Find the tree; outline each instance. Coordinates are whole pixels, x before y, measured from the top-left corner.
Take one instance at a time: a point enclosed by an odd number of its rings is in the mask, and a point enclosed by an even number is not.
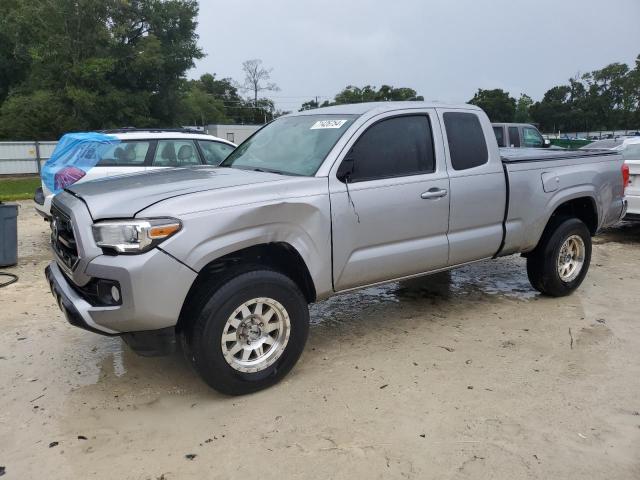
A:
[[[268,81],[271,77],[272,69],[267,69],[262,66],[262,60],[258,59],[252,59],[243,62],[242,69],[245,75],[244,83],[242,84],[241,88],[246,91],[253,92],[254,104],[257,108],[258,104],[258,96],[261,91],[278,91],[279,87],[274,83]]]
[[[180,101],[178,119],[180,125],[207,125],[213,123],[226,123],[228,119],[225,114],[225,106],[222,100],[207,92],[203,86],[201,81],[196,80],[187,83],[186,89]]]
[[[319,103],[316,98],[303,103],[300,108],[299,111],[303,111],[308,110],[319,108]]]
[[[546,92],[542,100],[531,106],[530,111],[532,116],[544,131],[588,131],[612,129],[637,129],[640,122],[639,108],[640,98],[640,55],[633,70],[624,64],[614,63],[600,69],[570,79],[568,84],[554,87]]]
[[[557,86],[552,88],[545,93],[542,101],[537,102],[530,107],[530,113],[535,122],[537,123],[542,131],[551,132],[555,132],[561,130],[567,131],[570,124],[570,113],[571,107],[568,102],[570,91],[570,86]]]
[[[382,85],[377,91],[375,86],[367,85],[363,87],[358,87],[350,85],[334,96],[333,102],[326,101],[319,105],[319,103],[316,99],[308,101],[302,104],[300,111],[333,105],[369,102],[394,101],[404,101],[408,100],[421,101],[425,98],[418,95],[414,89],[403,87],[396,88],[388,85]]]
[[[178,119],[185,73],[203,54],[197,46],[196,23],[198,9],[197,0],[41,0],[0,0],[0,81],[0,121],[3,136],[14,139],[25,138],[41,138],[45,135],[56,135],[62,129],[99,129],[125,125],[146,126],[174,126]],[[38,115],[38,122],[25,122],[16,106],[30,109],[29,103],[37,98],[55,106],[55,116]],[[5,63],[13,67],[8,71],[4,69]]]
[[[532,120],[529,112],[530,106],[534,103],[532,99],[527,95],[523,93],[517,101],[515,114],[514,117],[514,121],[520,123],[530,123]]]
[[[3,103],[0,112],[0,138],[21,139],[34,139],[38,138],[49,139],[58,139],[64,132],[80,129],[78,125],[70,115],[60,115],[67,109],[59,96],[47,90],[40,90],[26,94],[12,95]]]
[[[30,61],[29,54],[24,45],[19,42],[19,38],[26,34],[17,20],[16,16],[18,12],[18,4],[17,0],[0,0],[0,32],[0,106],[5,99],[13,86],[23,81],[29,67]]]
[[[507,93],[501,89],[486,90],[479,88],[475,95],[468,103],[478,106],[486,113],[492,122],[513,122],[516,111],[516,100]]]
[[[627,100],[629,106],[629,110],[633,112],[629,120],[631,128],[640,129],[640,55],[637,55],[635,69],[628,74],[627,85],[626,89],[629,93],[629,96]]]

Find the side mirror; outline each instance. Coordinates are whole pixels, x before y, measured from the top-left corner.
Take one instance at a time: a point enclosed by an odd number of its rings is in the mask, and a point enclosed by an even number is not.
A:
[[[544,140],[543,138],[543,147],[546,148],[550,147],[551,145],[551,143],[549,139],[545,138]]]
[[[338,180],[342,182],[346,182],[353,173],[355,164],[355,158],[351,155],[344,158],[337,171],[336,175]]]

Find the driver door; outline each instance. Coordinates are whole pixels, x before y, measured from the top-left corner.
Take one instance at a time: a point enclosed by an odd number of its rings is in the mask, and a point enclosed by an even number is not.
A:
[[[329,183],[333,232],[333,270],[334,290],[339,291],[421,273],[445,267],[448,262],[449,181],[445,164],[439,124],[432,109],[413,110],[393,112],[376,117],[365,124],[343,150],[343,154],[330,173]]]

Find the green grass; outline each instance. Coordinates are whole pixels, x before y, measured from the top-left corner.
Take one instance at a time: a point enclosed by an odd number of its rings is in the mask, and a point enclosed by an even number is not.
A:
[[[10,201],[17,200],[32,199],[35,191],[37,187],[41,186],[41,182],[39,176],[31,176],[33,177],[12,178],[4,179],[0,177],[0,201]]]

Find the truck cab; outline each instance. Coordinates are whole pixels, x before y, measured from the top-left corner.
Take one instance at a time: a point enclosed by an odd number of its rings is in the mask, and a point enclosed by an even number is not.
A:
[[[544,138],[537,128],[533,125],[524,123],[492,123],[493,130],[499,147],[504,148],[546,148],[550,146],[550,141]]]

